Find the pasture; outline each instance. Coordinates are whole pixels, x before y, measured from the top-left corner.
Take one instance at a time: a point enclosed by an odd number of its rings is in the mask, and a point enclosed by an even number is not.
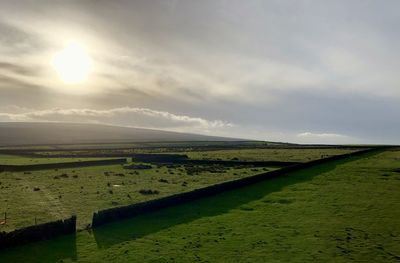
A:
[[[74,158],[51,158],[35,157],[31,157],[14,155],[0,154],[0,165],[28,165],[37,164],[58,163],[71,162],[90,161],[107,159],[111,159],[109,158],[78,158],[80,157]]]
[[[0,226],[0,231],[8,231],[37,223],[42,223],[68,217],[74,214],[78,216],[78,228],[84,228],[90,223],[93,212],[97,210],[148,200],[186,191],[225,181],[253,175],[262,172],[277,169],[270,167],[222,167],[217,165],[211,166],[159,166],[154,165],[149,169],[125,169],[123,165],[110,165],[79,168],[49,170],[25,172],[6,172],[0,173],[0,217],[7,211],[7,224]],[[149,190],[155,192],[149,194],[145,192]]]
[[[103,209],[136,203],[196,189],[222,182],[241,178],[272,170],[278,169],[278,167],[257,167],[237,165],[233,166],[224,166],[215,164],[197,165],[171,165],[153,164],[147,169],[126,169],[126,166],[137,165],[137,163],[130,163],[125,165],[111,165],[49,170],[0,173],[0,218],[7,217],[6,224],[0,225],[0,231],[9,231],[34,224],[43,223],[76,215],[78,219],[78,229],[83,229],[89,226],[93,212]],[[202,151],[198,149],[189,152],[187,144],[179,144],[178,147],[185,146],[179,154],[186,154],[192,159],[258,161],[306,161],[354,151],[356,149],[339,149],[335,148],[315,149],[269,149],[261,148],[243,149],[247,144],[227,150]],[[90,149],[83,151],[77,151],[77,157],[56,157],[61,154],[74,155],[75,151],[69,149],[61,152],[55,151],[49,152],[50,156],[44,157],[47,153],[48,146],[45,151],[34,152],[33,148],[26,149],[26,156],[0,155],[0,164],[11,164],[15,165],[53,163],[106,159],[111,155],[122,155],[133,152],[137,149]],[[151,148],[151,153],[159,151],[165,153],[165,144],[158,148]],[[194,147],[204,147],[202,143],[196,143]],[[91,155],[95,156],[99,154],[103,157],[87,157]],[[83,152],[86,157],[79,156]],[[170,151],[176,150],[175,145]],[[143,148],[138,151],[143,153]],[[131,161],[131,157],[126,160]]]
[[[215,160],[213,159],[228,160],[253,161],[282,161],[305,162],[337,155],[349,153],[358,150],[357,148],[254,148],[252,149],[229,149],[209,151],[190,151],[185,153],[192,159],[208,159]]]
[[[380,153],[342,160],[291,173],[285,176],[189,203],[105,226],[91,231],[82,231],[74,235],[14,248],[0,253],[0,261],[5,262],[117,262],[326,262],[398,262],[400,258],[400,224],[398,220],[400,213],[399,205],[400,197],[400,151],[386,151]]]

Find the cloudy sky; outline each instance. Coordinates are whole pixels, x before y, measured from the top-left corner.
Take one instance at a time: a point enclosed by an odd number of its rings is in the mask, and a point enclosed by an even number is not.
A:
[[[400,1],[350,0],[319,1],[315,0],[201,0],[84,1],[38,0],[32,1],[0,0],[0,121],[58,121],[102,123],[264,140],[315,143],[400,143],[400,79],[398,71],[400,67],[400,37],[398,33]],[[67,73],[81,71],[82,63],[90,61],[90,69],[85,72],[84,80],[68,83],[55,65],[55,57],[70,47],[71,43],[77,44],[84,54],[84,61],[79,57],[66,66]]]

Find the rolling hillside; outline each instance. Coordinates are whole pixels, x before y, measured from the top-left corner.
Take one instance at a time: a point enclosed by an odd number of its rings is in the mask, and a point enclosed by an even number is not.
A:
[[[55,144],[69,144],[92,143],[111,143],[157,141],[235,141],[236,139],[175,132],[138,128],[134,128],[93,124],[69,123],[41,123],[19,122],[4,122],[0,124],[0,146],[17,145],[32,145]]]

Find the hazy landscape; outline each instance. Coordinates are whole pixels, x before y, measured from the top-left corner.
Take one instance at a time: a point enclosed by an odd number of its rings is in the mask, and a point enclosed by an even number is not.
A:
[[[63,123],[23,123],[14,122],[10,123],[0,123],[0,130],[1,136],[0,141],[0,145],[21,146],[55,144],[71,144],[122,143],[161,141],[234,141],[236,139],[181,133],[164,131],[160,130],[120,127],[95,124]]]
[[[117,262],[400,262],[400,138],[398,73],[399,61],[397,27],[400,21],[396,12],[400,7],[398,1],[328,1],[216,0],[92,1],[0,0],[0,263]]]

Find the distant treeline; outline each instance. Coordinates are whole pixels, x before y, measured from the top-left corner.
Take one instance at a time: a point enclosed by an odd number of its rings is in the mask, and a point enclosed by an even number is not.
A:
[[[50,239],[59,236],[74,233],[76,232],[76,216],[73,216],[67,219],[50,222],[42,224],[35,225],[17,229],[11,232],[0,232],[0,250],[3,249],[14,246],[21,245],[32,242],[37,241]]]
[[[88,161],[68,162],[54,163],[40,164],[18,165],[0,165],[0,172],[5,171],[14,171],[12,172],[21,171],[27,171],[40,170],[53,169],[70,168],[83,167],[94,166],[105,165],[118,164],[122,164],[126,163],[126,158],[122,158],[118,159],[95,160]]]
[[[183,193],[173,195],[162,198],[130,205],[102,210],[99,211],[93,214],[92,227],[97,227],[112,222],[141,215],[150,212],[173,206],[221,193],[225,191],[239,188],[262,181],[278,177],[288,173],[311,167],[317,165],[327,163],[333,161],[361,155],[383,149],[383,147],[378,147],[374,148],[340,155],[333,156],[304,163],[288,166],[281,169],[231,181],[226,182]]]

